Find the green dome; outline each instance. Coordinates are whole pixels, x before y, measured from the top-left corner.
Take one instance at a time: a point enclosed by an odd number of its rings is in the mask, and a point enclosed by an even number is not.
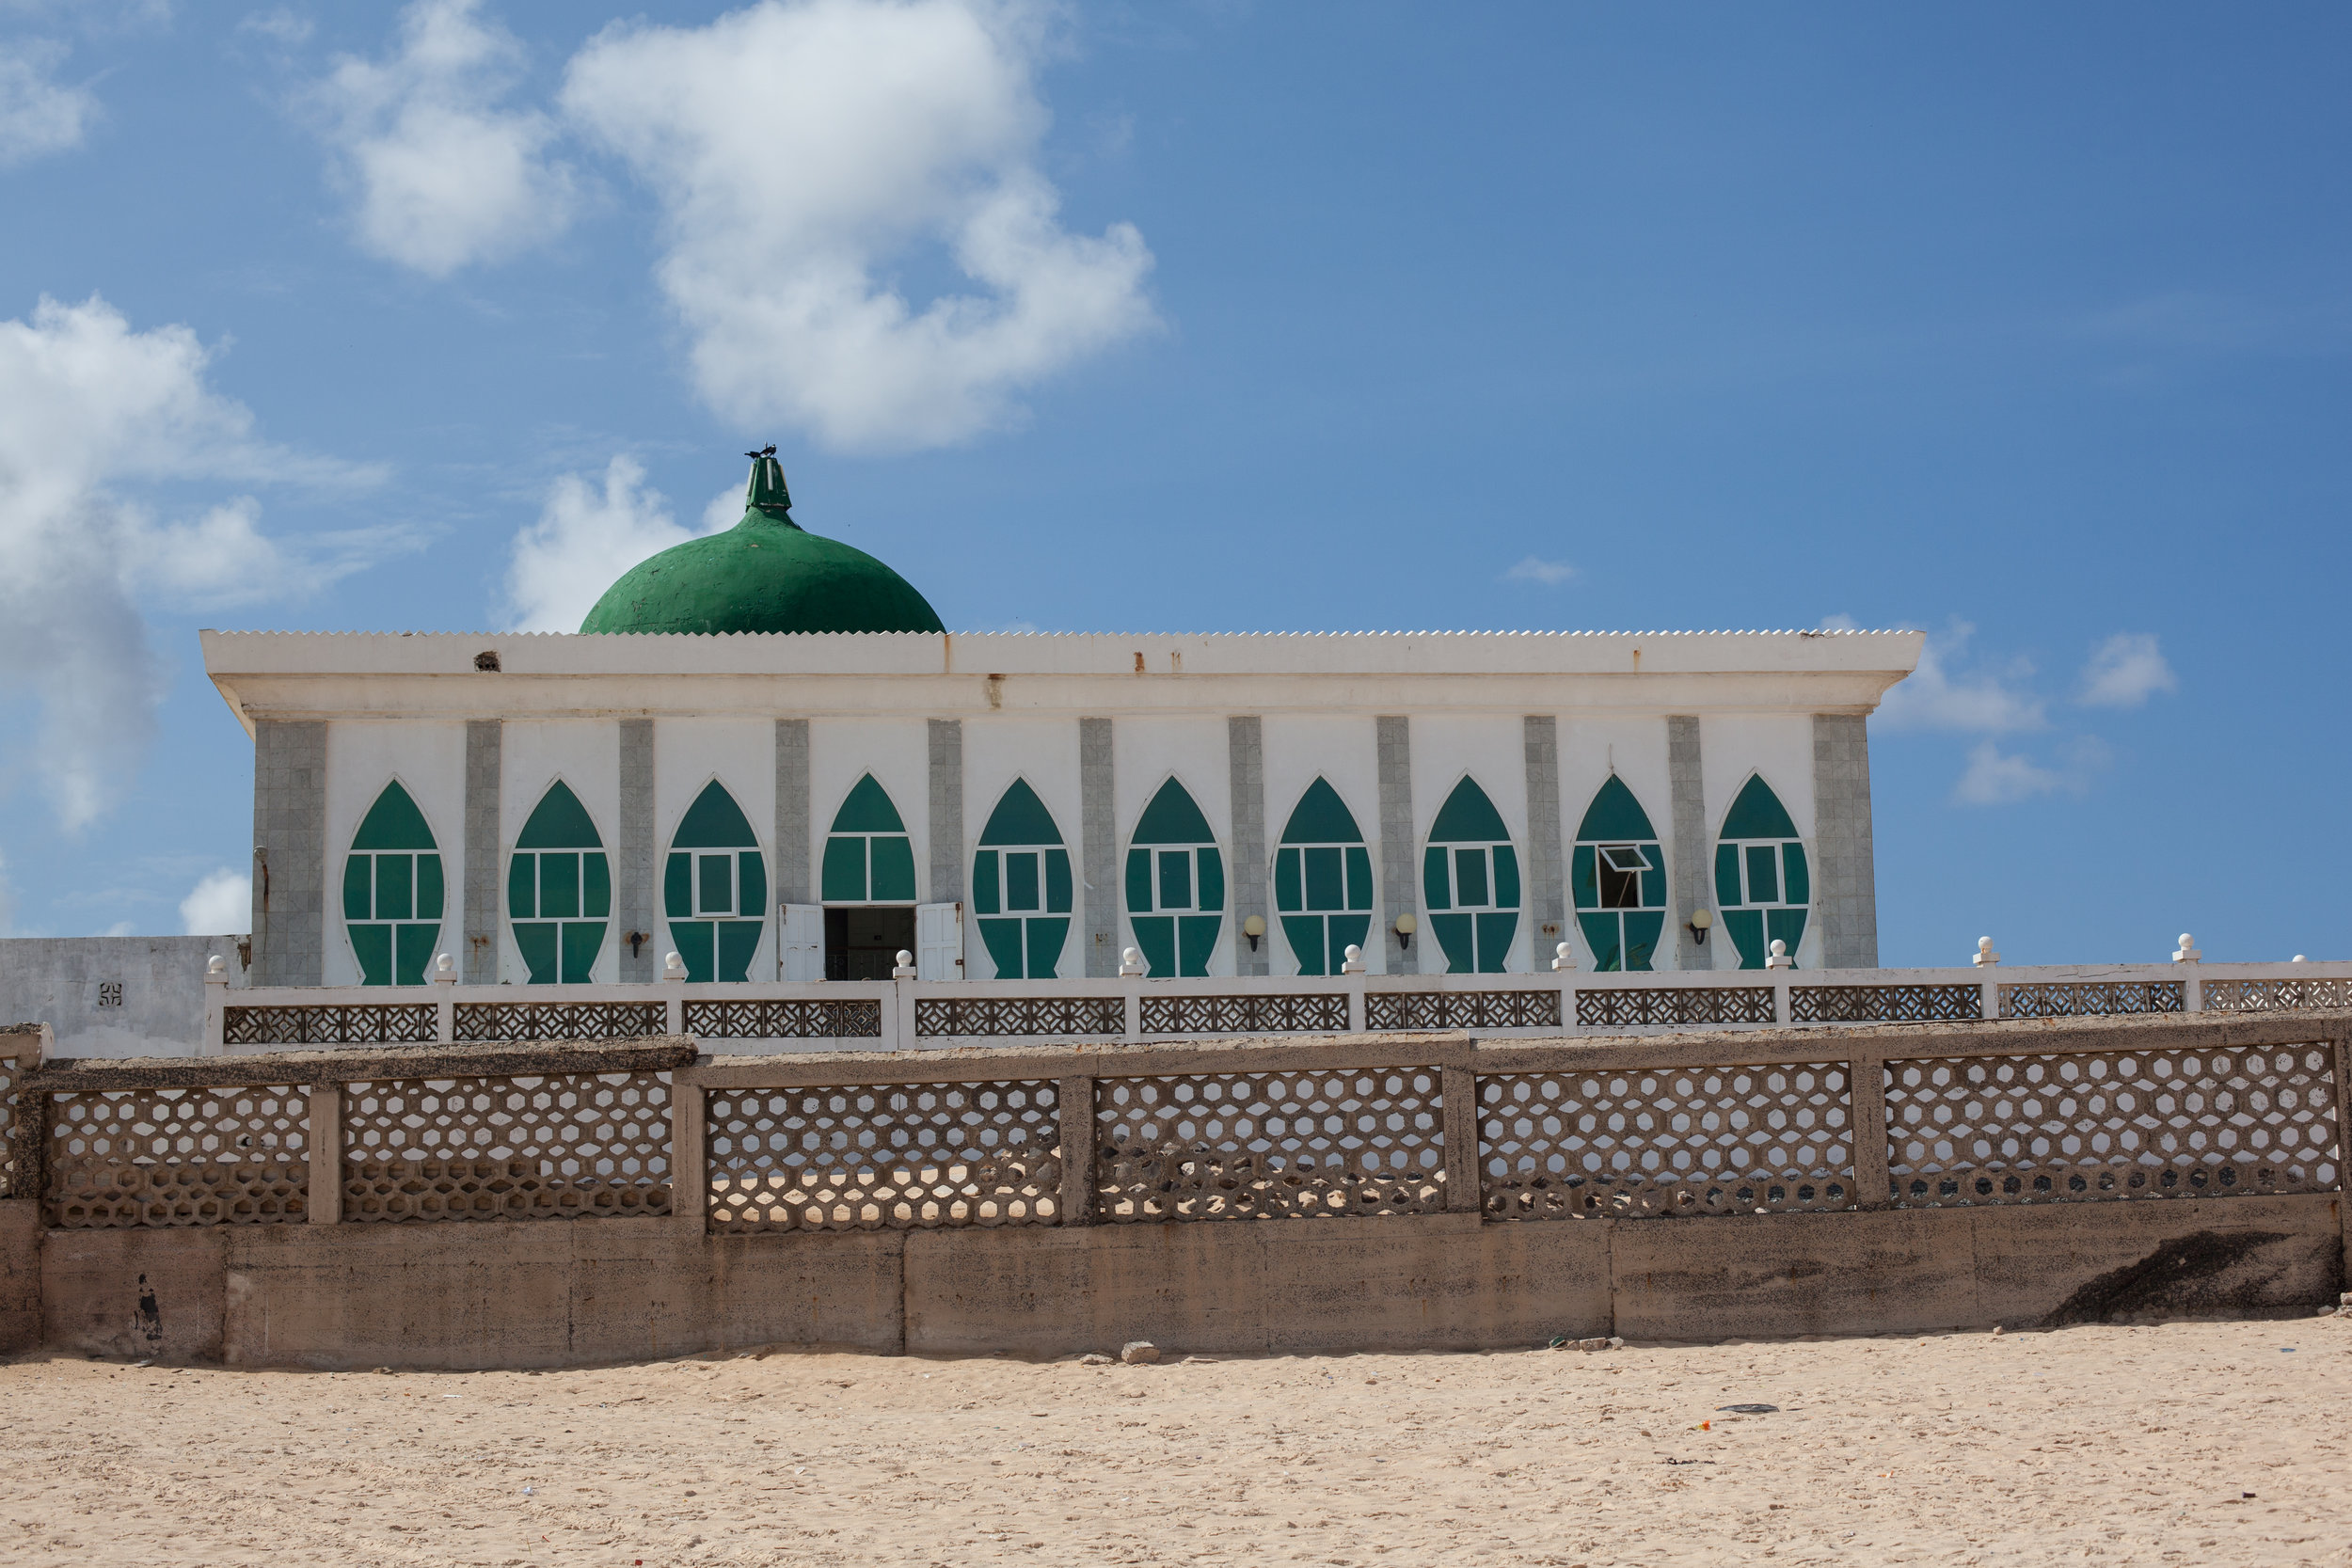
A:
[[[772,447],[754,460],[744,517],[730,531],[671,547],[637,564],[610,588],[582,622],[581,633],[773,633],[944,632],[944,626],[924,596],[888,566],[851,546],[804,532],[788,515],[790,499]]]

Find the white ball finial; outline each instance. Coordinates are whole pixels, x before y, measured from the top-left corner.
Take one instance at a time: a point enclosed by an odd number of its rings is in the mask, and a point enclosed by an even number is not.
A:
[[[2184,949],[2189,949],[2195,944],[2191,933],[2184,932],[2179,935],[2178,942],[2179,946]]]
[[[914,979],[917,977],[917,972],[914,960],[914,955],[909,950],[898,950],[896,956],[896,966],[893,973],[894,979]]]
[[[1345,947],[1342,968],[1342,974],[1362,974],[1366,972],[1366,967],[1361,960],[1361,949],[1359,945],[1351,943]]]
[[[1147,970],[1138,948],[1130,946],[1122,949],[1120,974],[1123,977],[1132,977],[1143,975]]]
[[[683,980],[687,974],[686,966],[681,955],[673,950],[665,956],[663,966],[665,979],[674,980]]]
[[[2173,961],[2192,963],[2200,961],[2201,954],[2194,944],[2194,939],[2189,933],[2184,932],[2179,936],[2179,947],[2171,956]]]
[[[2000,960],[2000,954],[1993,949],[1993,939],[1987,936],[1980,938],[1978,946],[1978,950],[1973,959],[1975,966],[1987,967],[1997,965]]]
[[[220,955],[214,955],[209,958],[205,972],[208,976],[226,976],[226,958]]]
[[[1774,938],[1770,944],[1766,968],[1771,969],[1794,967],[1794,959],[1788,955],[1786,941]]]
[[[1565,941],[1556,944],[1554,958],[1550,967],[1556,973],[1572,972],[1576,967],[1571,944]]]

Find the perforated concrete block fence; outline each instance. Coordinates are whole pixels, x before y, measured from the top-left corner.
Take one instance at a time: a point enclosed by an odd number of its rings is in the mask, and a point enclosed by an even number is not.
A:
[[[0,1037],[0,1198],[32,1196],[27,1181],[31,1162],[20,1146],[25,1121],[19,1112],[18,1082],[28,1066],[37,1042],[27,1036]]]
[[[505,1220],[661,1214],[671,1206],[671,1082],[667,1072],[616,1072],[373,1081],[348,1084],[342,1091],[342,1216],[346,1221]]]
[[[665,1032],[666,1005],[660,1001],[549,1003],[536,1002],[457,1003],[453,1008],[453,1039],[459,1042],[483,1043],[515,1040],[600,1041],[658,1036]]]
[[[2352,981],[2342,978],[2313,979],[2223,979],[2203,981],[2201,988],[2203,1011],[2213,1012],[2250,1013],[2287,1010],[2352,1008]]]
[[[431,1044],[437,1037],[437,1012],[432,1003],[391,1003],[388,1004],[233,1006],[223,1009],[223,1041],[230,1047],[273,1047],[316,1045]]]
[[[51,1223],[61,1228],[112,1228],[302,1222],[309,1209],[309,1086],[277,1085],[214,1088],[160,1088],[56,1094],[48,1102],[47,1202]]]

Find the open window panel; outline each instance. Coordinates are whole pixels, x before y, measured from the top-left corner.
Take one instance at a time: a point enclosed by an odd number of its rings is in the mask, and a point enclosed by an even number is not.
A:
[[[891,980],[899,951],[914,951],[917,945],[917,907],[909,905],[824,909],[824,974],[826,980]]]
[[[1650,867],[1640,847],[1632,845],[1604,845],[1598,847],[1598,887],[1600,908],[1613,910],[1638,909],[1644,906],[1640,876]]]

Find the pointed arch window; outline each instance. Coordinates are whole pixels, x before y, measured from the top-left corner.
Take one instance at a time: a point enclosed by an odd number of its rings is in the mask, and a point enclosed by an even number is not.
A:
[[[1131,927],[1151,976],[1205,976],[1220,932],[1226,894],[1224,863],[1203,813],[1179,781],[1170,777],[1147,804],[1131,841],[1122,882]]]
[[[1579,825],[1571,856],[1570,881],[1577,920],[1599,971],[1651,971],[1664,922],[1666,881],[1662,850],[1650,819],[1629,788],[1613,772],[1597,793]]]
[[[1791,817],[1758,773],[1745,783],[1724,821],[1715,858],[1716,896],[1724,926],[1737,947],[1743,969],[1763,969],[1772,940],[1782,940],[1793,958],[1808,920],[1810,898],[1809,863]]]
[[[997,978],[1053,978],[1067,939],[1074,901],[1071,859],[1049,810],[1025,781],[1017,779],[1000,799],[982,832],[974,863],[971,900],[983,941],[994,963]]]
[[[913,904],[918,899],[911,839],[899,813],[883,788],[869,772],[852,788],[834,820],[825,847],[820,876],[820,898],[826,904]]]
[[[342,899],[347,937],[366,986],[418,985],[425,983],[427,966],[436,951],[445,898],[442,861],[433,832],[408,792],[396,779],[385,787],[359,824],[343,869]]]
[[[1432,932],[1447,958],[1449,973],[1502,973],[1518,928],[1521,896],[1519,866],[1504,823],[1484,789],[1467,775],[1458,783],[1438,812],[1424,850],[1422,893]]]
[[[525,823],[509,862],[507,884],[508,913],[516,949],[526,965],[529,984],[588,983],[604,942],[611,916],[612,881],[609,859],[593,820],[569,786],[559,781],[549,787]]]
[[[745,981],[763,935],[768,896],[767,870],[750,822],[724,786],[713,779],[691,805],[675,834],[664,872],[664,904],[673,943],[685,963],[689,981]]]
[[[1374,900],[1371,859],[1355,818],[1327,781],[1319,776],[1307,789],[1285,825],[1274,861],[1275,901],[1285,936],[1303,975],[1338,974],[1347,946],[1363,944],[1368,935]]]

